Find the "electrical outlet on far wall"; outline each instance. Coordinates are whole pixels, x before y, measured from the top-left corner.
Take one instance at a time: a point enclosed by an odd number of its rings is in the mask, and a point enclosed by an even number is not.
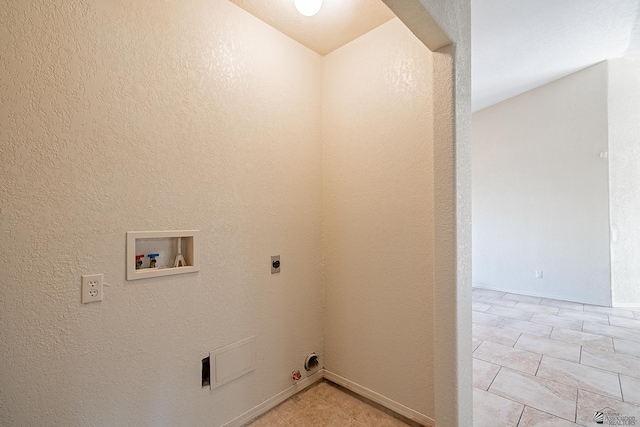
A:
[[[81,300],[82,304],[101,301],[103,298],[103,274],[97,274],[93,275],[83,275],[81,279]]]
[[[543,279],[543,271],[535,271],[535,278],[538,279]]]

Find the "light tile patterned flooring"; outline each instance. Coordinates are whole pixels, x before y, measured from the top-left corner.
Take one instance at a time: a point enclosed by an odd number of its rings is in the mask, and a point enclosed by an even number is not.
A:
[[[247,425],[253,427],[368,427],[372,426],[389,427],[396,427],[419,426],[409,420],[403,421],[390,415],[386,412],[371,405],[347,391],[326,381],[322,381],[295,395],[261,417]]]
[[[640,426],[640,310],[609,308],[473,288],[473,337],[474,427],[548,427],[597,426],[593,419],[594,412],[606,409],[607,412],[635,418],[636,424]]]

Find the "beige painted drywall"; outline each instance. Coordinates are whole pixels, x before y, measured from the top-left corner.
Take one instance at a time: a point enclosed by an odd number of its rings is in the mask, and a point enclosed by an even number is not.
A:
[[[321,58],[225,0],[151,2],[6,0],[0,4],[0,424],[10,426],[109,426],[218,426],[289,387],[291,368],[302,366],[306,352],[323,350],[322,231]],[[201,270],[196,274],[126,282],[125,277],[125,231],[169,229],[200,229]],[[210,351],[255,334],[258,342],[258,370],[216,390],[200,389],[200,362]],[[104,302],[80,305],[80,274],[105,273]],[[282,273],[270,275],[270,254],[282,256]]]
[[[607,159],[599,156],[607,150],[607,64],[601,63],[594,66],[475,113],[473,117],[473,284],[478,286],[531,295],[543,296],[601,305],[610,305],[609,230],[609,196]],[[535,271],[543,271],[543,279],[536,279]]]
[[[471,299],[472,258],[471,241],[471,2],[467,0],[453,0],[445,2],[438,0],[383,0],[426,46],[433,50],[434,148],[434,282],[433,292],[435,417],[437,426],[472,426]]]
[[[433,219],[432,62],[431,53],[397,18],[326,56],[323,65],[324,202],[325,294],[326,303],[325,332],[326,368],[360,385],[433,418],[433,323],[432,319],[433,247]]]
[[[608,60],[609,156],[611,240],[611,253],[612,297],[614,306],[640,306],[640,220],[640,144],[640,59],[626,59]]]
[[[317,107],[316,88],[301,75],[316,72],[314,56],[304,59],[278,34],[233,11],[225,1],[125,5],[108,1],[72,4],[11,1],[0,5],[0,67],[2,71],[2,184],[0,193],[1,326],[3,364],[0,393],[0,419],[26,424],[105,425],[116,421],[138,425],[219,424],[288,386],[288,365],[298,362],[300,350],[320,343],[317,328],[321,307],[308,303],[318,296],[315,234],[319,228],[313,207],[317,193],[310,175],[319,176],[311,152],[317,149],[309,102]],[[434,91],[446,97],[436,100],[436,159],[435,184],[437,228],[434,268],[442,274],[434,290],[436,414],[441,425],[471,425],[469,246],[470,17],[468,1],[402,1],[392,7],[427,45],[443,45],[440,28],[422,32],[425,22],[439,24],[454,44],[434,54]],[[182,228],[188,222],[203,232],[203,268],[197,276],[178,276],[144,283],[124,281],[124,230]],[[199,359],[214,347],[256,332],[265,342],[257,372],[213,392],[192,389],[199,380]],[[79,275],[88,271],[106,273],[105,302],[92,306],[79,306]],[[263,281],[263,252],[281,251],[292,247],[292,273]],[[292,140],[310,142],[287,153]],[[247,284],[258,276],[266,286]],[[282,162],[264,155],[275,150]],[[282,193],[273,193],[273,177]],[[45,282],[46,290],[29,286]],[[304,96],[293,93],[291,82]],[[79,161],[89,156],[86,167]]]

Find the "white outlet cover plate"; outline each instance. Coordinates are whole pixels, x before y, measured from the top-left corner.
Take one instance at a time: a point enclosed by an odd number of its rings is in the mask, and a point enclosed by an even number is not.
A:
[[[81,300],[82,304],[94,302],[102,301],[103,297],[103,274],[96,274],[94,275],[82,275],[81,280]]]

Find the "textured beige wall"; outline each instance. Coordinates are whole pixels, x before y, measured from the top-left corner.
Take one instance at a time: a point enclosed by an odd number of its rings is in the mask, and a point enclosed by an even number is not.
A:
[[[0,424],[14,425],[219,425],[289,386],[288,373],[308,349],[322,347],[321,265],[320,58],[222,0],[126,4],[117,1],[25,2],[14,0],[0,4],[0,346]],[[442,265],[447,275],[434,290],[440,344],[436,351],[436,403],[443,425],[470,425],[470,299],[467,287],[469,128],[469,1],[414,0],[399,6],[427,8],[456,46],[442,54],[435,85],[454,97],[436,101],[445,115],[437,125],[456,132],[440,141],[451,149],[434,178],[443,184],[438,208],[446,216],[441,238],[449,244],[435,247],[435,265]],[[202,271],[196,275],[132,282],[124,281],[124,234],[126,230],[198,228],[202,231]],[[259,336],[259,370],[212,393],[199,388],[199,361],[209,350],[252,334]],[[84,306],[78,304],[80,274],[105,272],[105,302]],[[263,263],[275,252],[283,254],[283,273],[278,277],[265,274]],[[431,366],[416,366],[416,372],[432,373]],[[425,22],[413,19],[414,31]],[[451,74],[450,54],[456,70]]]
[[[324,153],[325,285],[326,313],[325,324],[326,368],[360,385],[433,418],[432,288],[433,236],[433,170],[431,76],[432,70],[431,53],[398,19],[394,19],[325,57],[323,93]]]
[[[434,269],[433,308],[434,330],[434,368],[435,414],[437,426],[468,426],[473,424],[472,415],[471,311],[471,2],[467,0],[383,0],[421,41],[433,51],[434,139]]]
[[[608,61],[609,162],[610,196],[612,297],[614,306],[640,306],[640,232],[640,223],[638,219],[640,212],[640,105],[640,60],[627,58]]]
[[[191,425],[218,426],[288,387],[291,368],[300,367],[306,352],[323,349],[321,178],[321,58],[224,0],[155,2],[7,0],[0,3],[0,420],[2,426]],[[125,282],[125,234],[126,230],[200,229],[202,270],[196,274]],[[251,335],[258,336],[258,370],[215,391],[200,389],[200,361],[209,351]],[[104,302],[80,305],[80,274],[105,273]],[[282,255],[282,274],[270,275],[269,255]]]

